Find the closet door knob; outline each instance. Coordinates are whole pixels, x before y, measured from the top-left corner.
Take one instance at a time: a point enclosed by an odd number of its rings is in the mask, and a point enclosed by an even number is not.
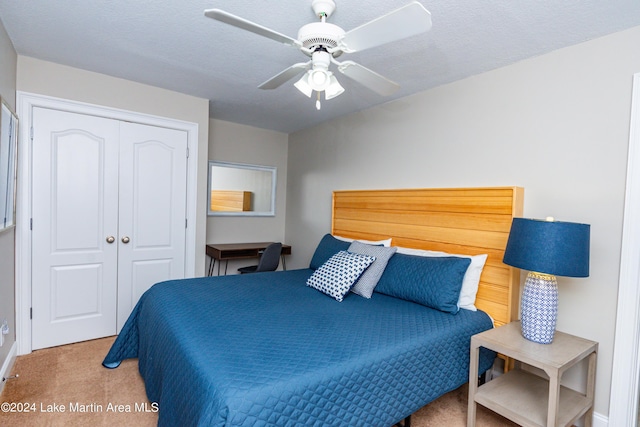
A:
[[[124,238],[123,236],[121,240],[122,242],[122,243],[126,244],[130,242],[130,238],[128,236],[124,236]]]
[[[115,237],[111,236],[109,236],[106,238],[106,242],[110,244],[111,244],[115,241]]]

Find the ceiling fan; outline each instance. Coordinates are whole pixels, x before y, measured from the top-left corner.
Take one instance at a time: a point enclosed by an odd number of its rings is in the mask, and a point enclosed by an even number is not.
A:
[[[259,89],[274,89],[300,74],[305,74],[293,85],[310,98],[314,90],[317,92],[316,108],[320,109],[320,93],[324,91],[326,100],[332,99],[343,93],[344,89],[329,68],[330,64],[336,65],[338,71],[362,85],[384,96],[390,95],[400,88],[398,84],[361,65],[349,60],[339,62],[335,59],[345,53],[357,52],[409,37],[427,31],[431,28],[431,15],[420,2],[415,1],[349,31],[345,31],[337,25],[326,22],[336,8],[334,0],[312,0],[311,7],[320,21],[301,26],[296,39],[219,9],[208,9],[204,11],[205,16],[276,41],[298,49],[312,59],[294,64],[260,85]]]

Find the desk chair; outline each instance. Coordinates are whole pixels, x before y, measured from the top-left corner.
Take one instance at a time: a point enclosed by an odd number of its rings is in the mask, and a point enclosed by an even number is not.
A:
[[[278,267],[280,259],[282,248],[282,243],[278,242],[276,243],[272,243],[265,248],[260,258],[258,265],[243,267],[237,270],[242,274],[267,271],[275,271]]]

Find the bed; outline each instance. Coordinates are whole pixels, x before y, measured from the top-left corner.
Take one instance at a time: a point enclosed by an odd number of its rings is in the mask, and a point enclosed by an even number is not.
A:
[[[170,281],[156,284],[142,296],[102,364],[114,369],[123,359],[137,357],[149,400],[159,404],[159,426],[234,426],[281,425],[390,426],[468,380],[469,339],[474,334],[511,320],[519,281],[517,271],[501,263],[512,217],[522,215],[522,189],[513,188],[334,191],[332,231],[321,240],[308,268],[298,270]],[[370,299],[349,293],[340,302],[307,285],[344,249],[358,245],[332,236],[371,241],[393,240],[393,245],[422,250],[427,249],[467,255],[488,254],[474,301],[477,311],[452,307],[450,295],[438,309],[393,295],[393,287],[421,279],[423,263],[449,268],[459,275],[462,257],[423,258],[412,255],[391,256]],[[496,354],[486,351],[481,354],[481,371],[491,367]],[[367,249],[382,251],[377,246],[365,245]],[[441,294],[429,295],[440,303]]]

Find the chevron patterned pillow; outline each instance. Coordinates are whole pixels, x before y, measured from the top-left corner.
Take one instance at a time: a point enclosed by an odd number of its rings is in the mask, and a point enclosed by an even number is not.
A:
[[[365,270],[375,261],[376,257],[367,255],[352,253],[343,250],[334,255],[317,269],[307,281],[307,285],[316,289],[332,297],[340,302]]]

